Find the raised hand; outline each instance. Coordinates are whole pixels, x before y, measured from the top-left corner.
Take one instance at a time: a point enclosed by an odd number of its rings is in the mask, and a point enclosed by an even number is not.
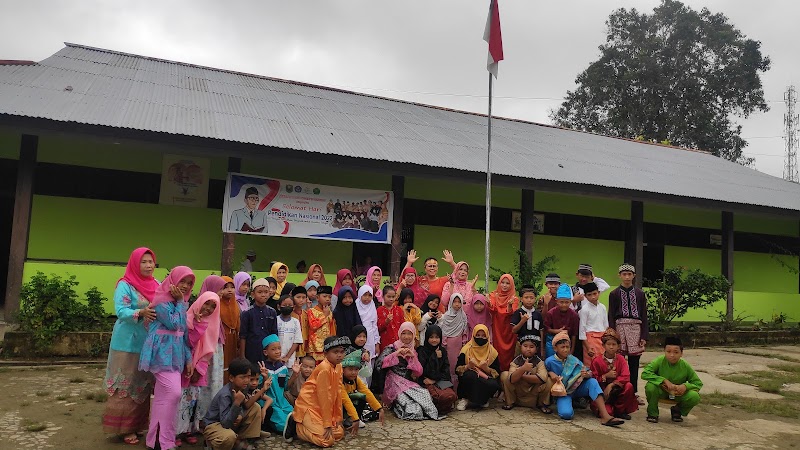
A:
[[[416,250],[412,249],[407,254],[407,260],[409,264],[414,264],[415,262],[419,260]]]
[[[442,260],[448,263],[449,264],[453,264],[454,262],[453,255],[451,251],[446,249],[444,250],[443,251],[443,256]]]
[[[244,393],[240,391],[235,391],[233,397],[233,403],[238,406],[239,405],[244,401],[245,397]]]
[[[176,300],[180,300],[183,299],[183,293],[174,285],[170,285],[170,293],[172,297]]]
[[[266,367],[264,362],[259,360],[258,364],[259,370],[262,376],[264,376],[265,380],[269,378],[271,379],[271,377],[269,371]]]

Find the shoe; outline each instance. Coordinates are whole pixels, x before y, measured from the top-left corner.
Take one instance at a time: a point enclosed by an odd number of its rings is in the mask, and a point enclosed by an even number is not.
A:
[[[613,417],[619,418],[625,420],[630,420],[632,419],[630,415],[628,414],[622,413],[624,414],[618,414]]]
[[[464,398],[460,399],[459,399],[457,403],[456,408],[458,411],[462,411],[466,410],[467,404],[468,404],[468,400]]]
[[[267,438],[271,437],[271,433],[266,431],[261,431],[260,434],[260,438]]]
[[[366,423],[364,421],[360,420],[359,419],[358,424],[359,428],[364,428],[366,427]]]
[[[291,413],[287,417],[284,427],[283,437],[287,443],[292,443],[296,434],[296,423],[293,418]]]
[[[488,408],[490,404],[490,402],[488,401],[482,405],[482,408]]]
[[[646,405],[646,403],[645,399],[644,399],[637,394],[635,394],[635,395],[638,405],[642,406]]]

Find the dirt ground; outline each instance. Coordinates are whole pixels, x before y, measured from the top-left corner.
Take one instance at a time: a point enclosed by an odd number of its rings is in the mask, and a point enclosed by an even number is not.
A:
[[[800,419],[788,419],[769,414],[752,414],[736,408],[711,405],[703,402],[680,424],[670,423],[667,409],[662,407],[662,421],[657,424],[646,423],[644,408],[632,415],[633,419],[618,428],[602,427],[588,410],[578,410],[575,419],[569,422],[520,407],[505,412],[494,399],[491,409],[480,411],[453,412],[445,421],[404,422],[390,416],[384,427],[372,422],[355,437],[348,437],[336,447],[351,449],[389,449],[424,448],[431,445],[453,444],[468,448],[515,449],[527,448],[578,449],[586,448],[619,450],[649,448],[694,449],[715,449],[800,448]],[[123,449],[129,447],[106,438],[102,433],[101,416],[104,406],[101,385],[104,369],[102,365],[72,365],[35,367],[0,367],[0,431],[0,449]],[[722,380],[718,377],[737,373],[767,369],[767,364],[800,364],[800,346],[736,349],[754,354],[746,355],[715,349],[686,350],[684,357],[695,367],[705,384],[701,394],[717,391],[756,398],[772,398],[753,386]],[[258,448],[313,448],[305,443],[285,444],[281,438],[271,437],[261,441]],[[643,358],[643,364],[659,354],[647,353]],[[783,355],[784,361],[768,357],[774,354]],[[201,445],[183,446],[187,449],[202,449]],[[145,448],[143,443],[133,448]]]

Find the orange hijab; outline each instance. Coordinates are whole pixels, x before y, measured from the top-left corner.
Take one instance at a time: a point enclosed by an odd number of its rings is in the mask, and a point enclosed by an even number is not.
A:
[[[230,329],[238,329],[240,325],[240,317],[241,311],[234,295],[228,299],[224,299],[220,298],[220,318],[223,324]],[[233,278],[225,276],[220,277],[225,281],[225,285],[229,283],[233,284]]]
[[[513,277],[509,274],[505,274],[500,277],[496,290],[490,294],[490,301],[493,308],[502,311],[506,311],[510,301],[514,312],[519,308],[519,299],[516,295],[516,290]],[[510,289],[505,293],[500,290],[500,283],[503,279],[507,279],[510,283]]]
[[[306,279],[301,282],[299,286],[305,286],[307,282],[312,280],[312,275],[315,268],[318,268],[321,274],[320,280],[318,282],[320,286],[327,286],[324,271],[320,264],[312,264],[308,270]]]

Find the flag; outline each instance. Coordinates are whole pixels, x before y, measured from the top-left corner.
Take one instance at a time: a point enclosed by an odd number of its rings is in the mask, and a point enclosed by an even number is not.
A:
[[[498,62],[504,59],[503,54],[502,38],[498,5],[498,0],[490,0],[490,6],[483,38],[488,44],[487,70],[497,78],[498,72]]]

